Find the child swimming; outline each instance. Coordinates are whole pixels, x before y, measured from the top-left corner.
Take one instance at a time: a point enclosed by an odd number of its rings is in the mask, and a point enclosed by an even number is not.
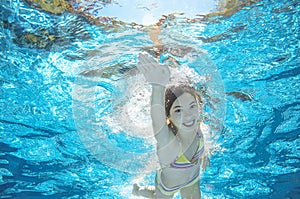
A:
[[[170,71],[167,65],[158,64],[151,56],[145,53],[139,53],[139,61],[137,66],[139,70],[145,77],[148,83],[152,85],[151,106],[151,114],[153,130],[157,144],[157,155],[159,160],[160,166],[156,173],[155,183],[155,187],[141,187],[135,183],[133,186],[133,195],[142,196],[148,198],[173,198],[175,193],[180,192],[181,198],[188,198],[197,199],[201,198],[200,183],[200,166],[204,171],[209,163],[209,159],[205,152],[203,135],[200,128],[200,121],[199,112],[202,106],[201,97],[197,94],[196,90],[186,85],[177,85],[166,88],[170,78]]]

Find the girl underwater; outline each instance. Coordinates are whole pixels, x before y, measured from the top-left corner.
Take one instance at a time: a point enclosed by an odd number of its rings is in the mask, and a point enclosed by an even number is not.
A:
[[[151,102],[151,115],[154,134],[157,144],[157,154],[160,166],[156,173],[155,183],[155,187],[141,187],[135,183],[133,186],[133,194],[137,196],[142,196],[148,198],[173,198],[175,193],[180,192],[181,198],[197,199],[201,198],[200,183],[200,167],[204,171],[209,164],[209,159],[205,152],[203,135],[200,128],[200,120],[199,113],[202,107],[201,97],[197,94],[196,90],[186,85],[177,85],[166,88],[170,78],[170,71],[168,66],[159,64],[151,56],[146,53],[140,53],[137,67],[152,87]]]

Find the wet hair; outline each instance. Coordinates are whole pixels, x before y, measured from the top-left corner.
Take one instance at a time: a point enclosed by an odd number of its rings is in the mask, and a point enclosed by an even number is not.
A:
[[[168,119],[170,115],[170,110],[172,106],[176,99],[185,93],[189,93],[190,94],[195,98],[196,102],[201,105],[202,103],[202,99],[195,89],[187,85],[175,85],[177,86],[172,86],[167,88],[165,92],[165,108],[166,118]],[[171,122],[173,121],[168,120],[168,125],[169,127],[176,136],[177,133],[177,127]]]

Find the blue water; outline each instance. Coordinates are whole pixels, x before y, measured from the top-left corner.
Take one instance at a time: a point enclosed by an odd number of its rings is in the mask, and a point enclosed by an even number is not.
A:
[[[149,156],[154,153],[155,147],[144,138],[138,137],[121,130],[119,131],[106,123],[103,117],[115,112],[116,103],[126,94],[122,89],[129,77],[127,71],[134,71],[138,52],[143,48],[152,45],[147,34],[140,29],[129,27],[121,27],[117,30],[108,29],[92,24],[83,17],[72,13],[55,15],[32,8],[22,1],[1,1],[0,21],[0,110],[0,198],[131,198],[131,184],[141,174]],[[222,128],[217,131],[219,147],[211,159],[211,165],[207,171],[201,175],[201,187],[203,198],[286,198],[293,199],[300,198],[300,84],[299,33],[300,3],[296,0],[264,0],[243,8],[232,15],[211,17],[203,21],[204,27],[197,23],[172,22],[164,28],[162,36],[167,43],[174,43],[187,46],[196,46],[207,51],[210,58],[214,62],[221,79],[220,87],[224,87],[223,109],[225,114]],[[140,183],[153,184],[154,173],[148,170]],[[201,72],[200,67],[194,64],[193,69]],[[178,58],[182,63],[187,60]]]

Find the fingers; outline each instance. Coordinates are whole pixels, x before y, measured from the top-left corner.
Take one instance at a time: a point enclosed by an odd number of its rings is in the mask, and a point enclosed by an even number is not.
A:
[[[139,56],[139,65],[142,65],[144,67],[148,67],[146,68],[150,67],[152,68],[157,66],[159,65],[155,60],[154,58],[153,58],[149,55],[145,53],[140,53]]]
[[[139,56],[138,64],[137,66],[140,71],[143,72],[150,70],[151,70],[156,67],[160,65],[155,61],[156,60],[149,55],[150,54],[144,53],[140,53]]]
[[[147,53],[140,53],[138,58],[138,62],[137,66],[138,70],[142,73],[148,82],[152,84],[166,85],[168,83],[170,76],[170,71],[167,65],[162,65],[157,62],[154,58]]]
[[[140,63],[140,60],[137,65],[138,70],[144,74],[145,74],[145,73],[147,69],[144,64]]]
[[[150,64],[154,64],[156,65],[157,63],[155,59],[147,53],[140,53],[139,56],[139,62],[140,60],[141,64],[146,64],[144,65]]]

